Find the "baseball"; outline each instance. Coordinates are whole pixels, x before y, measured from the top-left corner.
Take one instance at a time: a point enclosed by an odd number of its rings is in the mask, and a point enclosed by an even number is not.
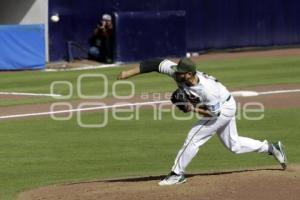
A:
[[[52,15],[51,17],[51,21],[54,22],[58,22],[60,20],[59,15]]]

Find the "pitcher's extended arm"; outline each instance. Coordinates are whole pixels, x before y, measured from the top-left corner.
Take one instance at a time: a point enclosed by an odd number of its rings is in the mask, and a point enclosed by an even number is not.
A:
[[[123,71],[118,74],[117,78],[118,80],[122,80],[135,76],[139,74],[145,73],[152,72],[154,71],[159,72],[159,66],[163,59],[154,59],[156,60],[145,61],[140,63],[140,65],[130,69],[126,70]]]

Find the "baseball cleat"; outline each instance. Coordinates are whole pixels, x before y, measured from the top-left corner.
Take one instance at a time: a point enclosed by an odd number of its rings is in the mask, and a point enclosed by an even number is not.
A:
[[[287,159],[284,149],[284,147],[280,141],[279,141],[275,143],[272,143],[271,146],[271,153],[275,158],[281,165],[284,171],[287,167]]]
[[[186,179],[184,175],[183,174],[179,175],[173,172],[172,172],[167,176],[164,179],[158,183],[161,186],[172,185],[181,184],[186,182]]]

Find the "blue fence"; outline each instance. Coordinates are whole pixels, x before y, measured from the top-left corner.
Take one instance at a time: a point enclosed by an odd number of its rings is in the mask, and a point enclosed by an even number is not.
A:
[[[124,12],[116,13],[115,23],[116,27],[115,37],[116,41],[115,56],[116,60],[123,62],[142,60],[153,58],[157,58],[169,56],[178,57],[186,55],[186,36],[185,11],[166,11],[164,12]]]
[[[88,44],[88,39],[98,21],[103,13],[140,12],[152,11],[159,12],[172,10],[176,11],[183,10],[186,14],[186,45],[187,51],[201,51],[211,49],[219,49],[255,46],[291,45],[300,43],[300,4],[298,0],[263,0],[259,1],[247,0],[177,0],[150,0],[143,2],[136,0],[98,0],[92,1],[72,0],[49,0],[49,15],[56,13],[60,13],[61,21],[57,23],[50,23],[49,29],[50,41],[50,60],[60,60],[66,58],[67,53],[66,48],[67,41],[74,41],[80,43],[86,48]],[[152,40],[136,40],[135,44],[143,43],[145,49],[139,49],[146,54],[148,45],[152,45]],[[130,57],[127,61],[143,59],[136,54],[136,57]],[[119,27],[123,24],[117,24],[117,31],[116,35],[121,34]],[[122,39],[119,43],[126,42],[127,37]]]
[[[16,70],[37,69],[41,69],[45,67],[45,50],[44,25],[12,25],[10,26],[0,26],[0,70]]]

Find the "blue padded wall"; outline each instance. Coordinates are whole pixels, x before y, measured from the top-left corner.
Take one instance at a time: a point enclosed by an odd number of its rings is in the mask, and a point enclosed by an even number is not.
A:
[[[213,49],[235,48],[253,46],[293,45],[300,43],[300,4],[299,0],[262,0],[258,1],[250,0],[149,0],[145,1],[131,0],[95,0],[91,1],[73,0],[49,0],[49,15],[58,12],[61,16],[61,21],[58,23],[50,23],[50,56],[51,60],[59,60],[66,57],[66,41],[71,40],[77,41],[87,48],[87,39],[93,30],[102,13],[128,12],[151,11],[185,10],[186,14],[186,30],[187,36],[186,45],[188,51],[199,51]],[[137,57],[136,60],[141,60]]]
[[[6,26],[0,26],[0,70],[15,70],[38,69],[43,69],[45,66],[45,50],[44,25],[8,25]]]
[[[186,55],[186,36],[185,11],[173,11],[155,12],[151,11],[149,12],[124,12],[116,13],[115,23],[117,28],[115,36],[116,42],[116,47],[115,54],[116,60],[123,62],[127,62],[140,60],[144,60],[152,58],[167,57],[180,57]]]

